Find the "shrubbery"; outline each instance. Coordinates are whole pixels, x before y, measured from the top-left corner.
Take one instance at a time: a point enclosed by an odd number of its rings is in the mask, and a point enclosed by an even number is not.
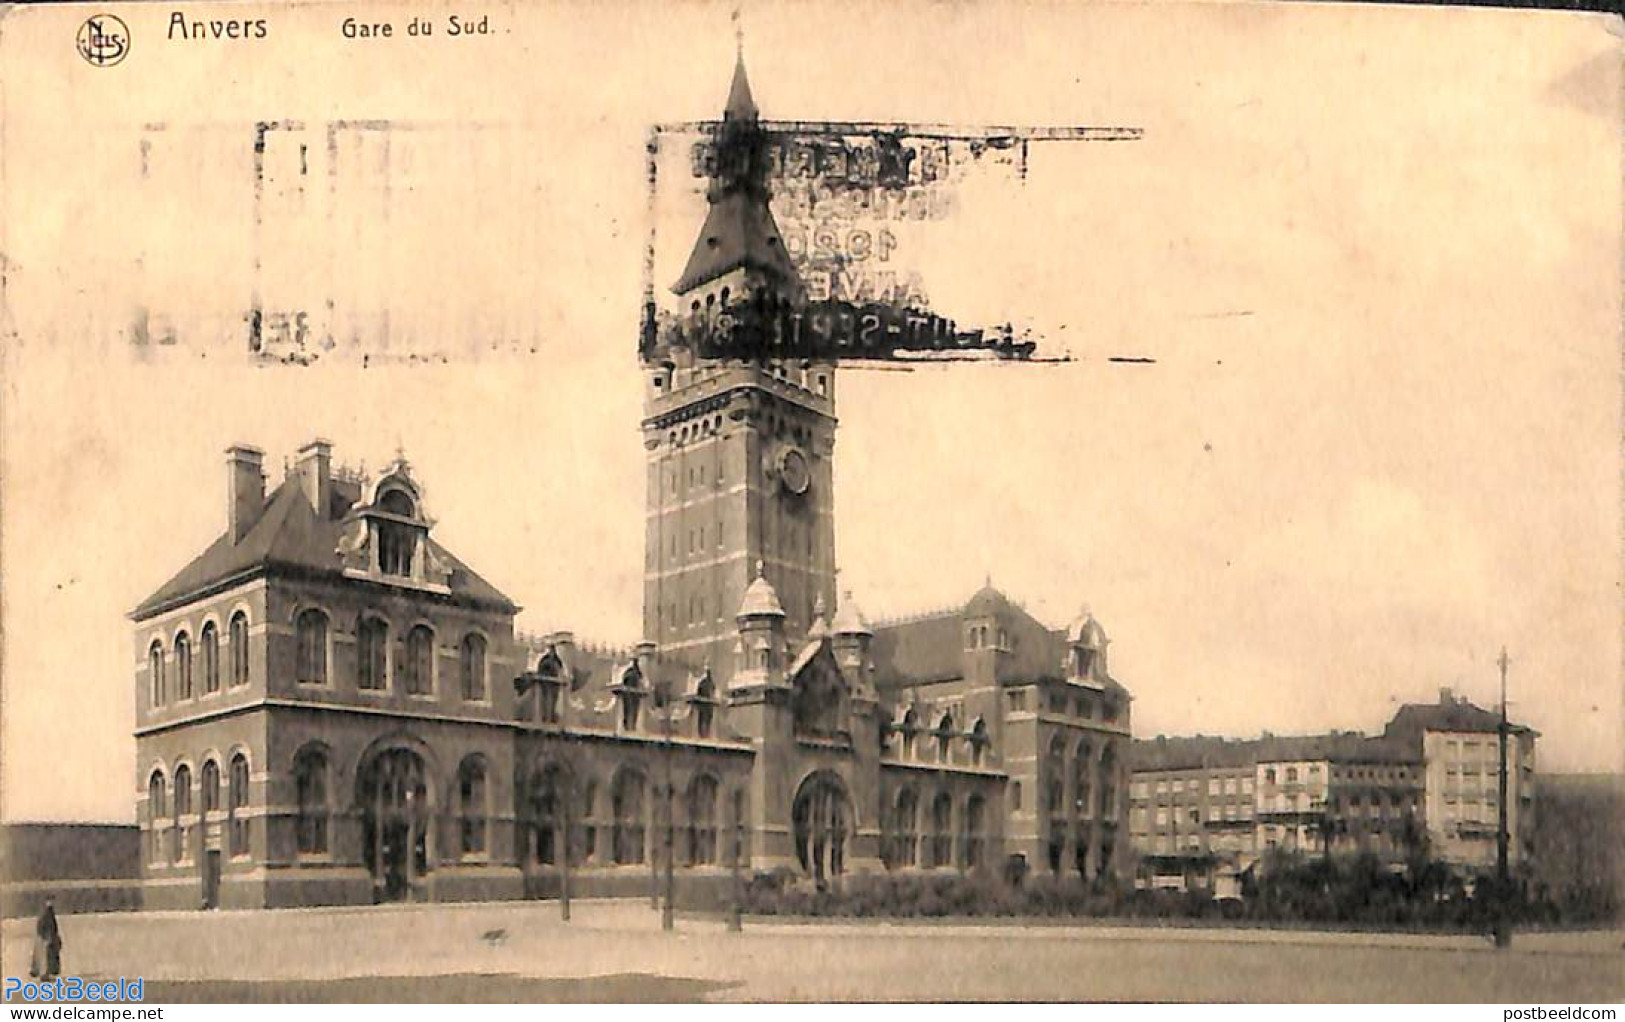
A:
[[[1176,921],[1201,920],[1280,925],[1305,924],[1362,928],[1488,931],[1495,917],[1496,891],[1493,878],[1480,879],[1471,887],[1439,866],[1395,874],[1372,857],[1306,861],[1273,857],[1244,886],[1245,897],[1216,900],[1206,891],[1140,890],[1106,878],[1087,885],[1078,876],[1034,876],[1018,887],[993,874],[884,873],[849,876],[827,890],[819,891],[789,868],[754,875],[745,888],[744,911],[759,915],[865,918],[1020,917],[1112,918]],[[1612,899],[1598,899],[1583,906],[1565,906],[1529,897],[1522,885],[1512,884],[1506,899],[1515,925],[1547,925],[1604,921],[1613,917]]]

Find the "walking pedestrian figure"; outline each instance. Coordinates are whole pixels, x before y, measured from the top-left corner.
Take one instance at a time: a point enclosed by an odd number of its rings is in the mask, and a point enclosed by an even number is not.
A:
[[[47,897],[36,923],[36,934],[30,971],[30,976],[45,982],[53,981],[60,973],[60,957],[62,942],[59,928],[54,909],[54,898]]]

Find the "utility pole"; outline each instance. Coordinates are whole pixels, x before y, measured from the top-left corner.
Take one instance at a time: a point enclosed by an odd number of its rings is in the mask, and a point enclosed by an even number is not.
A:
[[[1508,789],[1508,763],[1507,672],[1510,661],[1504,646],[1497,661],[1500,671],[1500,717],[1498,727],[1499,768],[1498,773],[1497,890],[1497,901],[1494,939],[1497,949],[1510,948],[1511,933],[1508,917],[1509,876]]]
[[[742,926],[743,892],[742,888],[741,863],[743,848],[743,820],[740,811],[740,800],[736,797],[733,801],[734,808],[731,841],[731,908],[727,929],[731,932],[741,932]]]

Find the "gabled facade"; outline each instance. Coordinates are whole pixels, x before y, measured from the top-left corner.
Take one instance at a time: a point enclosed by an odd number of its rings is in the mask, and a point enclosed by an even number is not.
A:
[[[435,541],[421,486],[400,458],[374,482],[333,467],[327,441],[308,444],[275,491],[265,493],[261,451],[243,445],[227,450],[227,529],[215,543],[134,610],[138,815],[143,829],[145,902],[154,907],[360,902],[425,893],[430,880],[444,889],[518,886],[518,874],[494,876],[487,864],[507,859],[509,834],[492,824],[496,806],[512,800],[513,750],[504,726],[512,717],[514,604]]]

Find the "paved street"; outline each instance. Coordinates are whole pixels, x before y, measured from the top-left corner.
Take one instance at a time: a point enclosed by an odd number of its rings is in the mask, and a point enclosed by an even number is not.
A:
[[[658,915],[643,902],[588,902],[575,905],[575,921],[563,924],[554,903],[528,903],[63,917],[67,972],[93,978],[145,976],[149,1001],[202,1000],[324,1001],[329,1000],[507,1001],[514,1000],[1087,1000],[1613,1002],[1625,998],[1625,957],[1619,932],[1519,935],[1511,952],[1497,952],[1480,938],[1274,931],[986,924],[748,922],[744,934],[728,934],[719,920],[680,918],[675,936],[661,933]],[[7,920],[3,933],[6,976],[26,968],[30,920]]]

